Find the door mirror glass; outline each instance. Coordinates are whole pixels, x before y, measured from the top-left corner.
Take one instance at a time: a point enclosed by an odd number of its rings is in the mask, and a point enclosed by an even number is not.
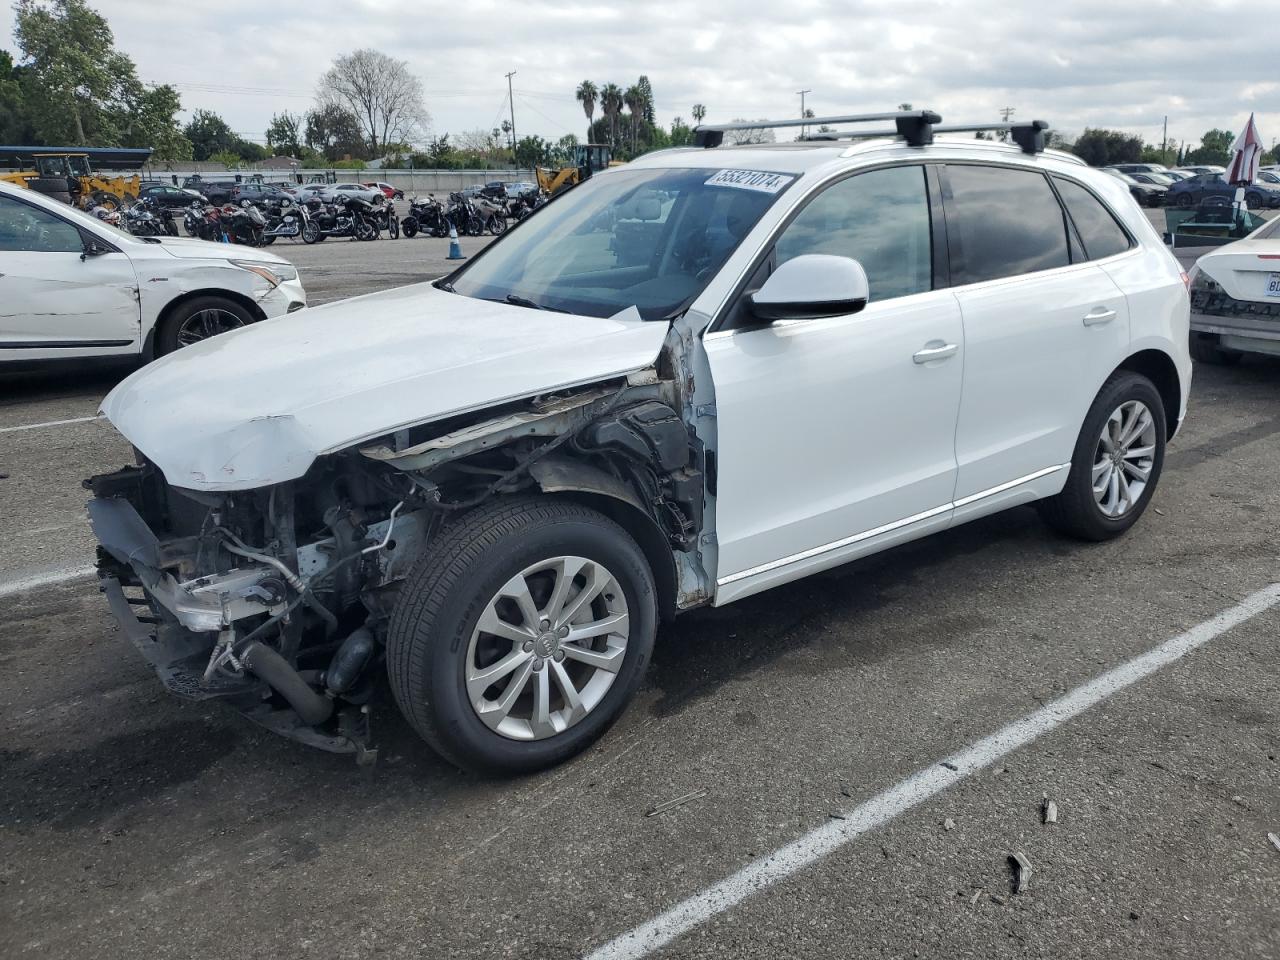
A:
[[[786,319],[808,319],[852,314],[863,309],[868,301],[869,291],[867,276],[861,264],[852,258],[825,254],[806,254],[785,261],[773,272],[760,289],[748,295],[749,312],[756,320],[765,323]]]

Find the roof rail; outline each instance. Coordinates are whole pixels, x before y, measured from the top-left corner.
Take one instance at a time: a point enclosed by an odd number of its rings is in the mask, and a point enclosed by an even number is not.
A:
[[[694,144],[706,148],[721,146],[726,131],[857,123],[878,122],[892,120],[895,124],[894,134],[901,136],[912,146],[924,146],[932,142],[932,133],[935,124],[941,123],[941,117],[937,113],[927,110],[914,110],[872,114],[799,118],[784,120],[743,121],[726,124],[697,126],[694,130]],[[876,135],[882,136],[887,135],[882,132]]]
[[[1044,134],[1049,128],[1048,121],[1035,120],[1024,122],[1003,122],[971,124],[932,125],[932,134],[938,134],[985,131],[1008,132],[1012,140],[1026,153],[1034,155],[1043,152],[1046,147]],[[837,131],[811,134],[803,139],[810,141],[880,138],[895,135],[898,131],[885,129],[866,131]]]

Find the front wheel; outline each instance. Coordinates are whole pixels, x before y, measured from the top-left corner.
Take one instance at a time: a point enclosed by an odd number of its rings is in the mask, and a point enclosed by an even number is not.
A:
[[[1185,208],[1190,208],[1193,204],[1193,198],[1187,193],[1182,193],[1178,195],[1176,203],[1178,207]]]
[[[410,217],[406,217],[402,223],[402,230],[405,238],[413,238],[418,232],[419,227],[416,218]]]
[[[302,228],[301,235],[303,242],[308,245],[317,243],[323,238],[319,226],[313,221],[307,221]]]
[[[1151,381],[1142,375],[1121,370],[1106,381],[1088,412],[1076,444],[1067,481],[1061,493],[1038,504],[1043,517],[1054,529],[1079,539],[1099,541],[1115,538],[1129,529],[1144,512],[1155,491],[1163,467],[1167,430],[1163,400]]]
[[[354,229],[355,238],[361,241],[372,241],[378,239],[379,232],[377,226],[371,221],[362,218],[356,222]]]
[[[488,225],[489,232],[495,236],[500,235],[506,231],[508,224],[507,219],[496,215],[490,218]]]
[[[1261,209],[1264,205],[1263,197],[1257,193],[1251,192],[1246,194],[1245,201],[1247,209],[1252,210]]]
[[[401,228],[399,219],[393,216],[388,218],[388,223],[387,225],[389,238],[394,239],[398,238],[401,232]]]
[[[410,574],[392,615],[387,636],[388,675],[397,703],[410,724],[443,756],[459,766],[487,772],[525,773],[558,764],[589,746],[612,724],[637,689],[653,648],[657,618],[654,582],[643,552],[626,531],[604,515],[573,502],[547,498],[502,498],[447,524]]]
[[[163,355],[223,333],[249,325],[257,319],[244,306],[228,299],[216,296],[205,296],[190,300],[173,309],[161,322],[156,335],[156,355]]]

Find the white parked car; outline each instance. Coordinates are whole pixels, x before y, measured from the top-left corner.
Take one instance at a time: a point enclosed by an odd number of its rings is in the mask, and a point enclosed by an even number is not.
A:
[[[6,305],[0,319],[0,369],[35,362],[140,357],[149,359],[225,331],[298,310],[307,302],[295,268],[279,257],[261,250],[185,238],[135,237],[77,209],[32,191],[0,184],[0,296]]]
[[[365,704],[382,669],[408,722],[445,757],[471,768],[525,772],[564,760],[601,735],[639,686],[661,620],[704,605],[720,605],[999,510],[1036,502],[1054,528],[1093,541],[1122,535],[1149,505],[1190,390],[1186,278],[1122,183],[1062,153],[1043,151],[1043,124],[1013,125],[1015,144],[932,137],[936,114],[894,115],[905,137],[660,151],[597,174],[444,279],[314,309],[303,318],[254,327],[154,363],[108,395],[101,410],[141,454],[140,466],[92,479],[91,516],[106,557],[99,566],[115,613],[173,692],[225,700],[279,732],[331,750],[368,751]],[[138,621],[124,592],[139,589],[160,627]],[[724,128],[704,128],[698,135],[710,148]]]
[[[1280,216],[1265,223],[1243,239],[1219,247],[1200,257],[1190,272],[1191,300],[1191,354],[1195,360],[1215,364],[1234,364],[1246,353],[1280,355]]]

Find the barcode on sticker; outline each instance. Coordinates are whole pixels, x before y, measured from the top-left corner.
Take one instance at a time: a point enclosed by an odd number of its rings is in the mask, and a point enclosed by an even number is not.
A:
[[[772,194],[776,193],[788,186],[795,178],[791,175],[749,170],[723,169],[716,173],[704,183],[708,186],[721,186],[752,190]]]

